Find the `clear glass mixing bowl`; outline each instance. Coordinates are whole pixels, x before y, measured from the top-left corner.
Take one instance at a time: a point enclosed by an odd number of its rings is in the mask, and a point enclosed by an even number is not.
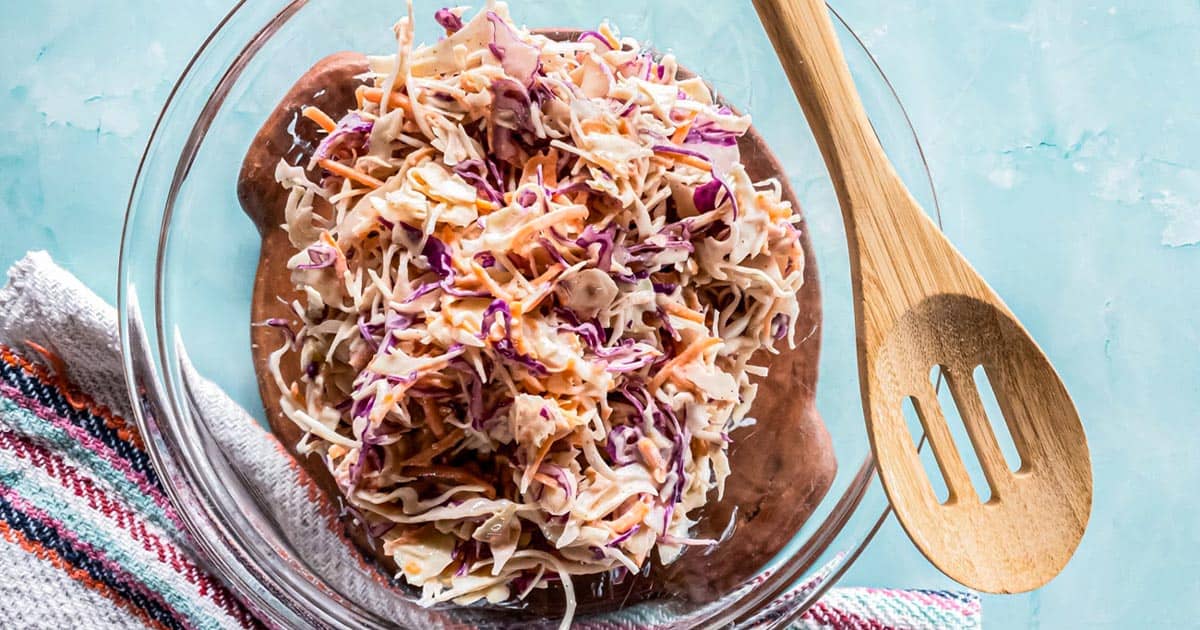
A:
[[[384,54],[395,49],[390,26],[404,6],[394,0],[258,0],[239,3],[210,35],[177,82],[152,134],[131,194],[122,245],[119,297],[123,351],[136,414],[157,467],[206,561],[266,622],[282,627],[460,627],[553,626],[558,617],[510,607],[420,608],[406,587],[381,583],[371,594],[344,588],[279,519],[279,505],[270,505],[234,467],[213,432],[212,411],[194,393],[192,374],[206,377],[266,426],[250,352],[250,301],[260,237],[240,208],[234,191],[239,167],[251,138],[292,83],[319,58],[342,49]],[[772,49],[749,3],[712,2],[703,11],[682,0],[611,0],[602,3],[573,0],[529,0],[511,8],[517,22],[533,27],[591,28],[608,18],[626,34],[675,54],[683,65],[705,77],[727,101],[753,116],[755,126],[773,148],[804,209],[822,290],[823,329],[808,343],[822,343],[816,404],[831,436],[838,467],[831,486],[808,519],[795,531],[773,531],[781,550],[756,566],[742,567],[748,578],[717,592],[695,597],[686,589],[622,606],[620,601],[580,612],[575,621],[582,627],[663,625],[673,627],[777,627],[800,615],[830,588],[863,550],[888,510],[877,480],[861,415],[846,246],[836,200],[819,154]],[[920,148],[902,107],[883,74],[856,36],[838,19],[843,48],[876,131],[895,165],[925,208],[938,208]],[[439,34],[431,15],[441,4],[416,0],[417,41],[434,41]]]

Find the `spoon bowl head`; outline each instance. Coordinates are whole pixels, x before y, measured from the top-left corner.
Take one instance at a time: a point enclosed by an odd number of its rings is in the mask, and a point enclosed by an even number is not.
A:
[[[1047,358],[1019,322],[1003,306],[959,294],[939,294],[924,299],[908,310],[881,339],[871,364],[865,365],[867,421],[885,488],[901,523],[925,556],[956,581],[985,592],[1024,592],[1044,585],[1064,567],[1082,538],[1090,511],[1092,488],[1090,459],[1080,418],[1062,382]],[[916,443],[902,412],[903,401],[910,396],[948,490],[948,499],[939,502],[920,460]],[[1004,422],[988,417],[973,376],[980,365],[991,384]],[[1006,462],[992,426],[1008,430],[1021,462],[1014,471]],[[940,368],[942,384],[953,395],[954,410],[941,409],[930,370]],[[970,444],[954,444],[946,418],[955,410],[965,425]],[[987,480],[987,488],[975,491],[964,463],[974,454]]]

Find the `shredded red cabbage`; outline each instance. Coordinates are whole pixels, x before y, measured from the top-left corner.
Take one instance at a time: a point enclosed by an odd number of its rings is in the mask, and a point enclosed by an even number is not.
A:
[[[286,319],[280,318],[270,318],[261,323],[263,325],[278,329],[283,333],[289,345],[295,349],[299,349],[299,340],[296,334],[292,329],[290,323]]]
[[[635,427],[628,425],[619,425],[614,427],[608,436],[605,448],[608,455],[613,464],[620,466],[627,465],[636,461],[636,443],[643,436]]]
[[[711,164],[712,160],[709,156],[702,152],[681,147],[676,145],[664,144],[657,144],[652,147],[653,151],[693,157],[704,161]]]
[[[773,318],[771,323],[772,329],[772,335],[774,339],[781,339],[785,337],[790,327],[790,316],[784,313],[777,313]]]
[[[374,123],[361,117],[357,113],[351,112],[341,118],[334,129],[324,138],[315,151],[312,158],[312,163],[325,159],[341,160],[359,155],[366,151],[368,142]]]
[[[360,314],[358,320],[358,329],[362,338],[373,351],[378,351],[379,345],[366,321],[364,315]]]
[[[556,246],[547,239],[543,237],[538,239],[538,242],[542,247],[551,257],[555,262],[566,266],[570,266]]]
[[[472,258],[482,267],[486,269],[495,265],[496,261],[493,254],[487,251],[478,253]]]
[[[616,225],[610,225],[602,230],[597,230],[590,223],[574,243],[588,251],[592,244],[600,244],[597,253],[596,267],[603,271],[610,271],[616,231]]]
[[[635,524],[632,528],[621,534],[606,544],[606,546],[613,547],[622,543],[640,530],[640,524]]]
[[[608,39],[598,32],[593,30],[585,31],[578,37],[578,42],[582,42],[588,39],[594,39],[600,43],[608,50],[613,50],[613,47],[608,40]]]
[[[696,188],[693,194],[693,201],[697,211],[702,213],[714,210],[717,206],[717,195],[724,187],[721,181],[714,177],[712,180]]]
[[[573,498],[575,494],[575,489],[570,475],[566,470],[559,466],[551,464],[542,464],[538,470],[543,472],[554,478],[568,498]]]
[[[489,48],[500,61],[505,72],[509,75],[521,79],[525,87],[531,87],[537,72],[540,67],[540,50],[531,44],[522,41],[518,34],[501,18],[493,12],[488,12],[487,17],[493,27],[493,36]]]
[[[739,207],[732,189],[725,179],[714,172],[713,179],[709,182],[697,188],[693,195],[693,200],[699,212],[706,212],[718,208],[717,196],[720,189],[724,190],[728,201],[732,204],[733,217],[736,221],[739,214]]]
[[[535,374],[542,375],[549,374],[549,369],[538,360],[517,351],[512,340],[512,316],[510,307],[502,300],[497,299],[492,302],[484,312],[481,323],[480,339],[487,339],[498,314],[504,320],[505,336],[492,344],[498,354],[507,359],[524,366]]]
[[[321,243],[317,243],[309,246],[306,250],[311,263],[300,264],[296,266],[297,269],[312,270],[333,267],[337,259],[336,252],[327,245]]]
[[[493,100],[489,123],[489,143],[491,151],[499,160],[518,168],[523,166],[521,142],[527,145],[533,142],[534,130],[532,119],[532,103],[527,89],[521,84],[506,78],[494,80],[491,86]]]
[[[461,161],[453,167],[454,172],[466,181],[474,186],[479,194],[484,195],[490,201],[494,203],[503,203],[503,196],[500,192],[486,177],[490,173],[499,184],[499,175],[495,170],[495,166],[476,159]]]
[[[445,279],[451,278],[453,274],[453,269],[451,265],[451,256],[445,244],[439,239],[432,236],[428,236],[422,254],[426,259],[430,267],[440,278]]]
[[[597,351],[603,344],[603,338],[598,326],[591,322],[584,322],[580,324],[559,326],[559,330],[573,332],[580,336],[593,352]]]
[[[704,122],[689,129],[684,141],[685,144],[711,144],[721,146],[735,146],[738,140],[743,134],[723,129],[710,122]]]
[[[462,19],[447,8],[443,8],[436,11],[434,15],[435,21],[446,30],[447,34],[452,34],[462,29],[463,25]]]

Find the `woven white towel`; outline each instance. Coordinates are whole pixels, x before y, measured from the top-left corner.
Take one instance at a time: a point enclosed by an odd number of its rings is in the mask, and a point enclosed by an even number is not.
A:
[[[333,507],[328,504],[278,442],[216,386],[185,366],[186,379],[206,420],[213,425],[231,464],[254,486],[281,527],[312,568],[343,593],[394,619],[399,613],[378,574],[351,560]],[[115,311],[42,252],[30,253],[10,270],[8,286],[0,290],[0,344],[21,349],[26,339],[44,345],[64,360],[70,382],[118,416],[131,419],[117,336]],[[149,622],[82,586],[78,575],[31,556],[28,550],[0,540],[0,609],[46,611],[40,622],[21,627],[143,627]],[[958,593],[872,589],[836,589],[798,623],[801,628],[980,628],[979,598]],[[164,593],[142,595],[177,613],[180,627],[233,627],[247,624],[240,611],[226,605],[224,612],[197,594],[197,601],[187,601],[189,590],[162,579],[147,585],[163,584]],[[71,446],[37,433],[24,408],[0,409],[0,433],[14,431],[38,444],[47,444],[70,454]],[[192,567],[201,563],[188,548],[186,536],[168,515],[155,521],[164,539],[178,541],[184,564]],[[652,608],[642,607],[623,619],[608,621],[607,627],[642,627],[670,625]],[[108,532],[98,556],[119,566],[120,533]],[[143,574],[174,570],[134,563]],[[109,484],[117,495],[121,479],[111,483],[99,474],[97,484]],[[139,512],[137,497],[126,497],[130,512]],[[0,491],[7,482],[0,456]],[[174,626],[155,617],[153,625]],[[142,515],[152,522],[156,513]]]

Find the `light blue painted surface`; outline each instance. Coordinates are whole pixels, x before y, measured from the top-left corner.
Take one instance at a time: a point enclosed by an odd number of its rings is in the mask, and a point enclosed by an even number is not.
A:
[[[1196,115],[1200,91],[1200,6],[1194,1],[993,0],[974,4],[947,0],[839,0],[835,4],[881,62],[904,100],[926,150],[942,202],[947,233],[1020,315],[1059,368],[1087,424],[1095,468],[1096,496],[1091,526],[1074,561],[1055,582],[1035,594],[985,599],[985,617],[992,628],[1193,627],[1200,625],[1200,509],[1191,490],[1200,484],[1196,424],[1200,385],[1200,273],[1200,127]],[[0,138],[0,265],[6,266],[28,249],[45,249],[105,298],[113,300],[120,219],[140,151],[171,82],[226,7],[217,0],[189,1],[186,12],[170,3],[128,0],[93,8],[71,0],[5,4],[6,23],[0,27]],[[950,584],[919,557],[892,521],[846,580],[851,584],[940,587]]]

